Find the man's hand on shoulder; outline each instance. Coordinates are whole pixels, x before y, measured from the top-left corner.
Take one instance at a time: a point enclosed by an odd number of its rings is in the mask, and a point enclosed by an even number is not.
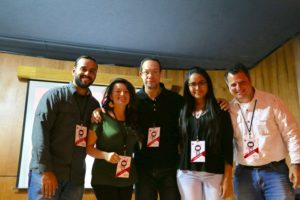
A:
[[[217,98],[217,101],[221,109],[225,111],[229,111],[230,107],[230,106],[229,102],[225,99],[221,98]]]
[[[91,122],[94,123],[100,123],[102,120],[101,113],[105,113],[104,108],[103,110],[100,106],[99,108],[95,109],[92,114],[91,118]]]

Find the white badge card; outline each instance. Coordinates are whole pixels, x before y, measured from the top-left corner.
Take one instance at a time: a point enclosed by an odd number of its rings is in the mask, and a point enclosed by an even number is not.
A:
[[[251,138],[252,139],[247,138],[246,140],[246,137],[243,141],[243,156],[245,159],[258,158],[259,156],[259,150],[258,143],[258,139],[254,138],[253,139]]]
[[[149,128],[148,131],[147,147],[159,147],[160,137],[160,127],[151,127],[153,128]]]
[[[191,162],[205,162],[205,157],[206,153],[205,148],[205,141],[191,141]]]
[[[131,161],[131,157],[127,156],[120,156],[120,160],[117,165],[116,173],[116,177],[121,178],[129,178],[130,172]]]
[[[86,147],[87,135],[87,127],[80,125],[76,125],[76,129],[75,133],[76,131],[75,138],[75,145],[77,146]]]

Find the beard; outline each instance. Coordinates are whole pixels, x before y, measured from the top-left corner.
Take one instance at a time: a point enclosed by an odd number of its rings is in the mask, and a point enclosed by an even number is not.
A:
[[[85,83],[81,81],[80,77],[77,75],[76,75],[74,80],[76,85],[81,88],[87,88],[94,82],[90,79],[92,78],[86,77],[87,78],[91,81],[89,83]]]

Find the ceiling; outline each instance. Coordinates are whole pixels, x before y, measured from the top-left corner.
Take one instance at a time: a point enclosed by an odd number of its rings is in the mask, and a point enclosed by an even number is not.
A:
[[[291,38],[300,33],[300,0],[294,0],[145,0],[12,0],[0,0],[0,51],[42,57],[66,60],[73,60],[81,54],[87,54],[95,57],[99,64],[107,64],[127,66],[138,66],[142,58],[152,56],[159,58],[166,69],[183,69],[193,66],[201,66],[207,69],[223,69],[238,62],[242,62],[248,67],[252,67]]]

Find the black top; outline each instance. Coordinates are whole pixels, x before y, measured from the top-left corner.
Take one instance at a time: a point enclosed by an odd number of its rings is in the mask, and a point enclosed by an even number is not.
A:
[[[183,147],[182,154],[180,160],[180,164],[179,168],[182,170],[205,171],[206,172],[222,174],[224,173],[224,167],[225,163],[232,165],[233,161],[233,130],[229,113],[224,111],[220,111],[217,116],[215,120],[215,126],[220,126],[216,129],[220,131],[218,135],[220,135],[219,139],[220,147],[218,152],[216,146],[209,145],[209,141],[205,141],[205,135],[203,131],[203,121],[205,113],[198,119],[191,115],[188,119],[187,137],[183,137]],[[205,148],[206,154],[204,163],[200,162],[193,163],[189,160],[191,160],[191,141],[197,139],[197,134],[199,139],[200,140],[204,140],[205,142]]]
[[[149,98],[145,92],[144,88],[137,93],[139,101],[138,106],[139,125],[140,125],[144,138],[142,148],[141,150],[136,150],[135,157],[137,166],[140,166],[148,168],[174,168],[178,166],[178,161],[179,157],[178,153],[179,135],[178,119],[179,119],[180,110],[183,104],[183,99],[180,95],[176,93],[166,89],[162,83],[161,85],[162,92],[153,100]],[[147,147],[146,143],[147,141],[148,129],[155,126],[160,128],[160,143],[159,147]]]
[[[32,156],[30,165],[30,169],[40,173],[47,171],[53,171],[59,181],[69,181],[73,183],[82,185],[84,184],[86,151],[85,147],[79,147],[75,145],[75,136],[76,124],[82,124],[89,128],[91,115],[94,109],[99,108],[99,103],[90,93],[85,96],[79,96],[72,82],[70,84],[52,89],[45,93],[42,97],[35,112],[32,136]]]

